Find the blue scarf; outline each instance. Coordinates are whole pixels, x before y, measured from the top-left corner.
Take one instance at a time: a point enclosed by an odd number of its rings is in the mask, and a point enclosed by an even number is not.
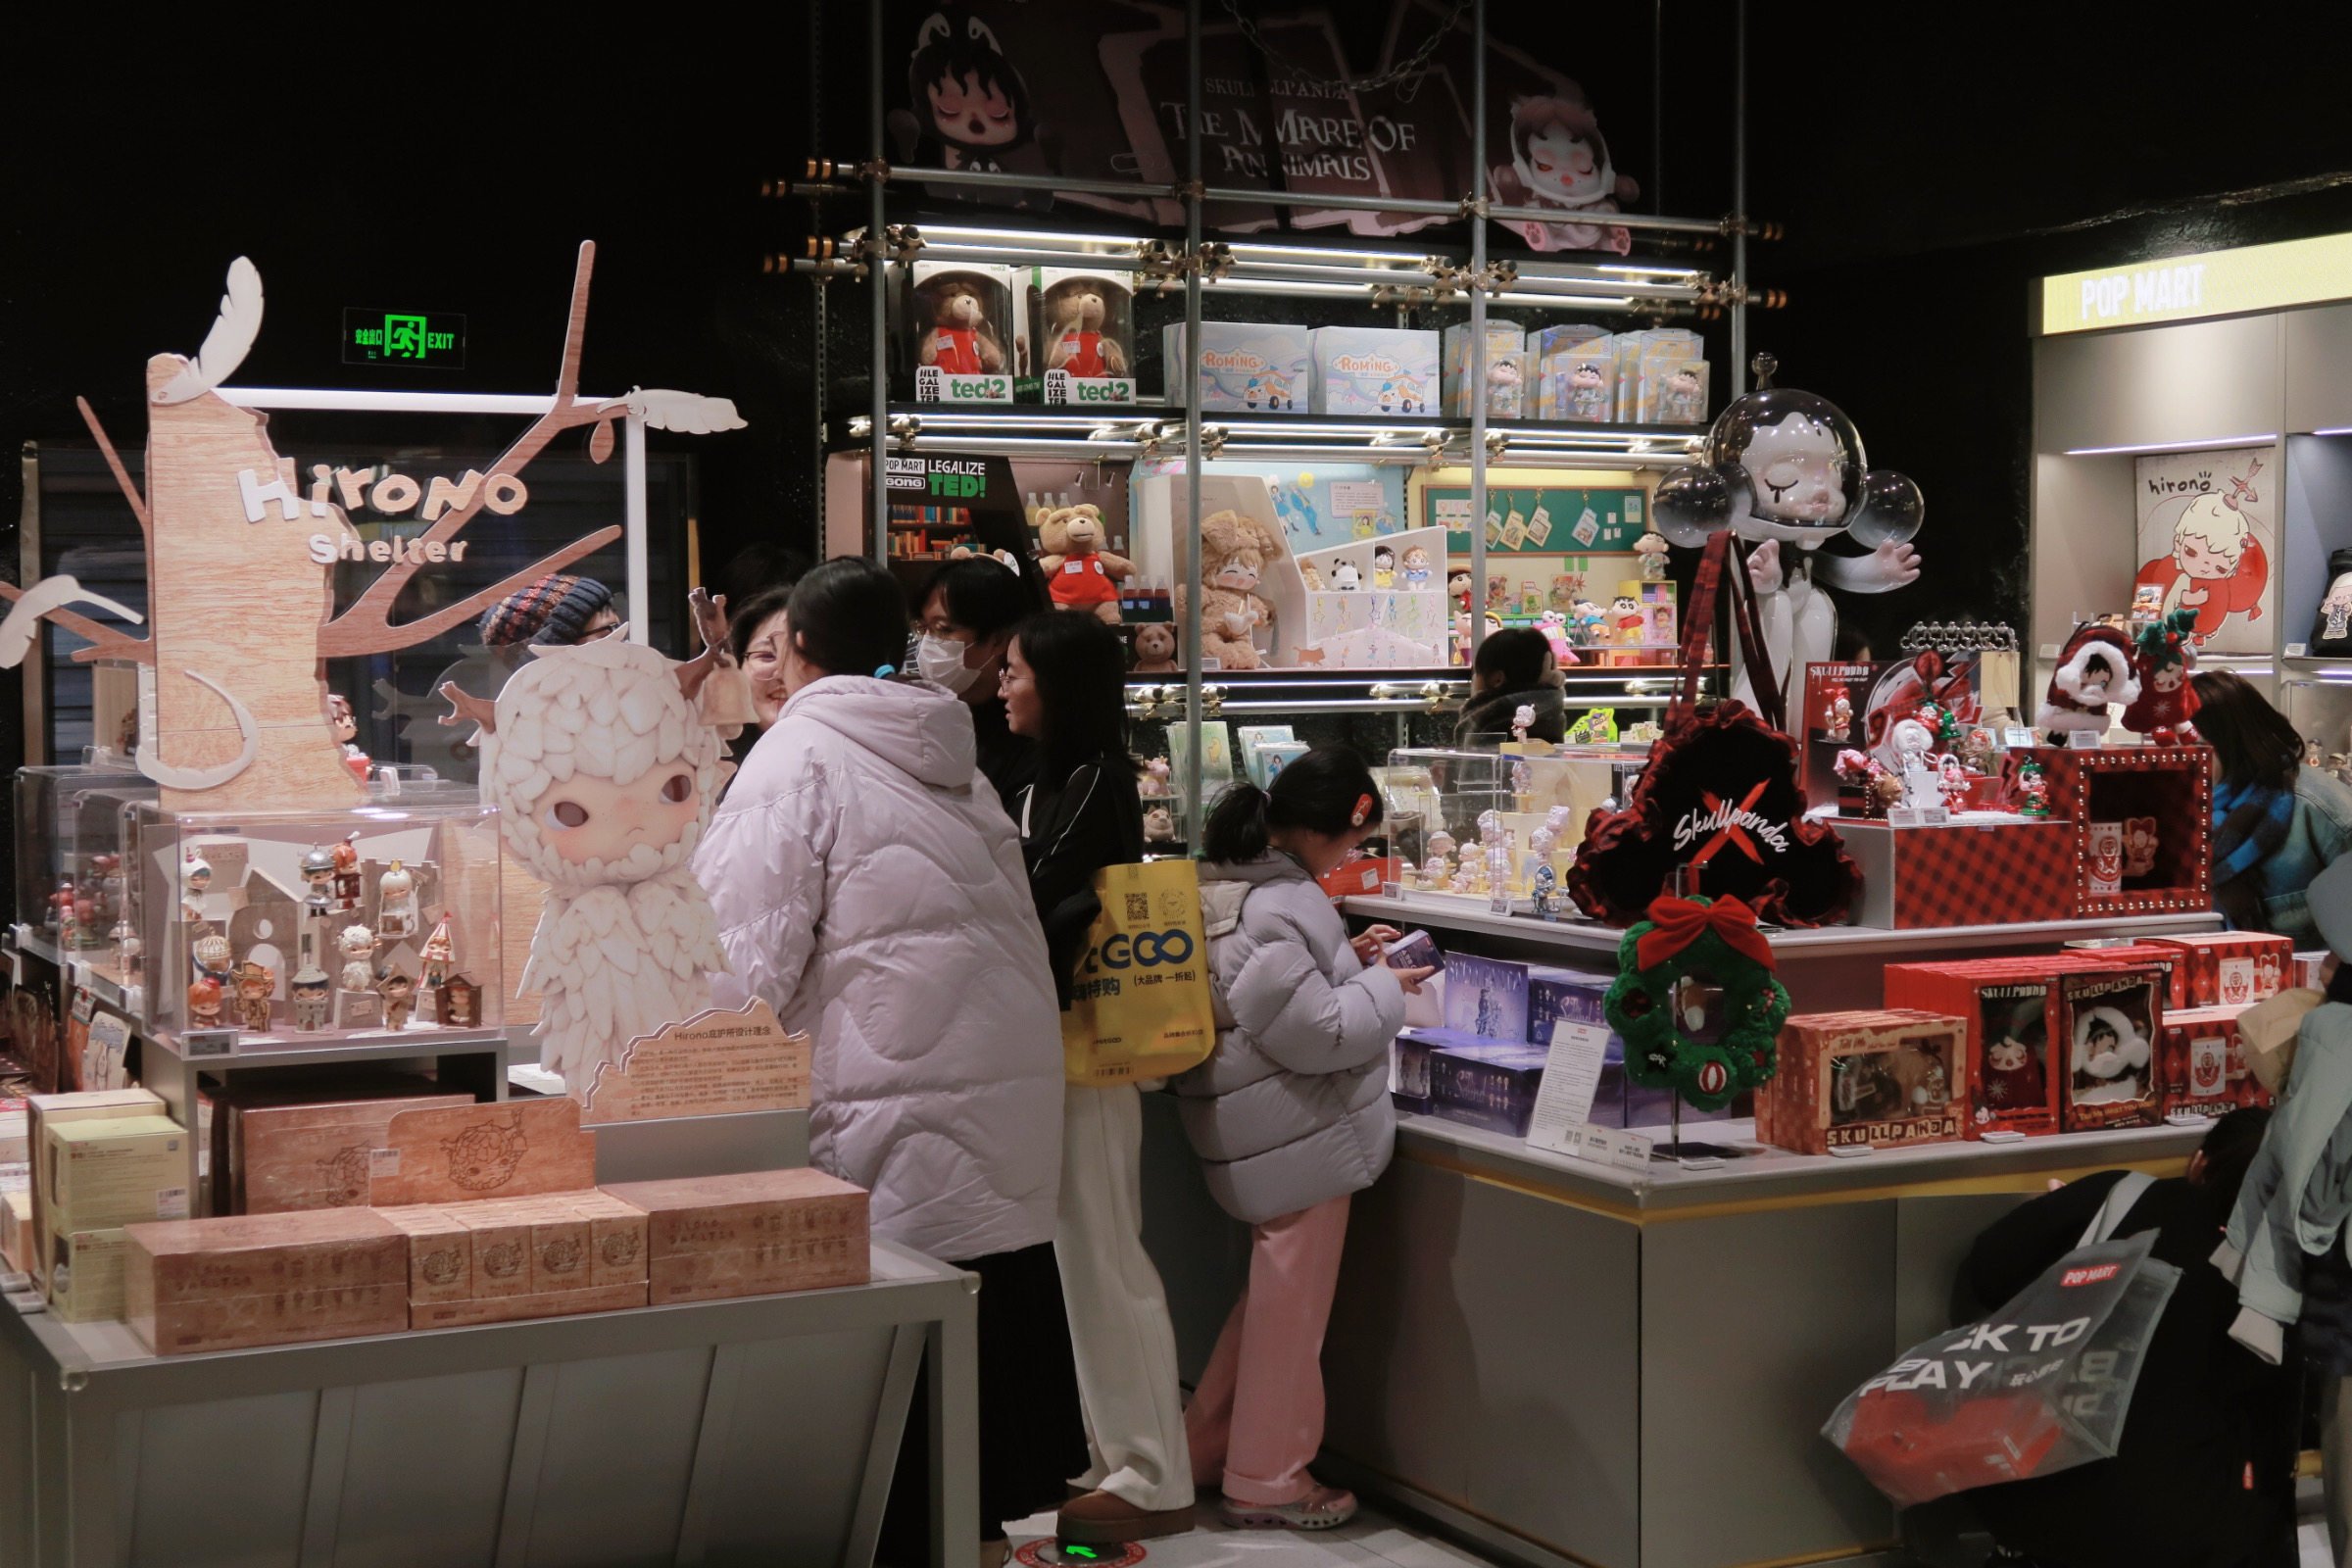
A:
[[[2223,782],[2215,784],[2212,800],[2214,842],[2212,880],[2215,901],[2234,929],[2263,929],[2260,879],[2252,874],[2283,847],[2292,824],[2296,799],[2293,789]]]

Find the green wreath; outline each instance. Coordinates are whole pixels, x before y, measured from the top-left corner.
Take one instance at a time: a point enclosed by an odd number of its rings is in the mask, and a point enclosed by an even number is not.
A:
[[[1748,908],[1737,899],[1663,897],[1650,904],[1648,918],[1633,926],[1620,942],[1618,977],[1604,998],[1607,1021],[1626,1041],[1626,1073],[1643,1087],[1668,1088],[1698,1109],[1720,1110],[1741,1093],[1767,1083],[1776,1071],[1778,1032],[1792,1008],[1789,996],[1774,975],[1771,951]],[[1713,1041],[1696,1041],[1685,1033],[1673,1005],[1676,982],[1695,974],[1721,987],[1721,1031]]]

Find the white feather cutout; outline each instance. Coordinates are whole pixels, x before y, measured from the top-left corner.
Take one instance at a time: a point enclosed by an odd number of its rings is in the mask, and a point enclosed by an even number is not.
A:
[[[22,663],[38,633],[40,620],[54,610],[77,604],[93,605],[108,610],[133,624],[141,624],[143,616],[122,604],[82,588],[71,573],[58,573],[38,580],[14,601],[0,624],[0,668],[12,668]]]
[[[263,290],[258,271],[248,258],[239,257],[231,264],[218,318],[194,359],[152,398],[159,406],[185,403],[220,385],[236,371],[258,335],[263,317]]]
[[[617,401],[651,428],[685,433],[704,434],[746,427],[746,422],[730,400],[672,390],[655,389],[635,389]]]

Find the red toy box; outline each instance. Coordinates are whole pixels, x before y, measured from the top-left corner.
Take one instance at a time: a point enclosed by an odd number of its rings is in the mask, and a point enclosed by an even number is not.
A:
[[[2231,932],[2150,939],[2149,946],[2177,949],[2185,953],[2187,1006],[2240,1008],[2274,997],[2289,982],[2294,956],[2291,938],[2263,933]]]
[[[2092,967],[2091,960],[2055,956],[2031,962],[2010,958],[1886,966],[1884,990],[1888,1006],[1923,1009],[1963,1019],[1963,1056],[1971,1117],[1965,1135],[1974,1139],[1989,1132],[2037,1135],[2057,1132],[2060,1121],[2059,1084],[2049,1056],[2057,973],[2066,966]]]
[[[2237,1007],[2207,1007],[2171,1011],[2166,1014],[2158,1059],[2164,1110],[2168,1116],[2184,1112],[2218,1116],[2239,1104],[2230,1073],[2233,1057],[2243,1081],[2249,1083],[2236,1034]]]
[[[2075,877],[2074,916],[2082,919],[2210,909],[2211,752],[2202,746],[2169,747],[2139,746],[2092,749],[2037,748],[2030,754],[2043,769],[2055,816],[2072,824],[2072,840],[2067,862]]]
[[[2072,867],[2073,824],[2053,819],[1894,827],[1886,822],[1840,818],[1835,824],[1863,872],[1863,895],[1852,918],[1859,925],[1894,930],[2061,921],[2072,918],[2075,893]]]
[[[1966,1031],[1961,1018],[1917,1010],[1879,1009],[1799,1015],[1787,1019],[1779,1036],[1780,1069],[1756,1098],[1756,1134],[1761,1142],[1802,1153],[1821,1154],[1839,1147],[1900,1147],[1959,1140],[1968,1122],[1964,1062]]]
[[[2161,1001],[2165,978],[2146,968],[2121,967],[2059,975],[2054,1043],[2066,1053],[2061,1121],[2065,1132],[2161,1124],[2164,1108],[2156,1053],[2164,1022]]]
[[[2165,973],[2165,1005],[2168,1010],[2192,1006],[2188,988],[2190,967],[2189,956],[2180,950],[2153,939],[2144,941],[2091,941],[2067,944],[2068,956],[2086,956],[2111,965],[2123,964],[2152,967]]]

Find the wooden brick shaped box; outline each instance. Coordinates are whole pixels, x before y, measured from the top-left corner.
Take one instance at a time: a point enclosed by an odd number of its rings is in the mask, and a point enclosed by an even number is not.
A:
[[[1835,1147],[1907,1146],[1960,1140],[1967,1122],[1964,1023],[1957,1017],[1912,1009],[1865,1009],[1792,1016],[1782,1026],[1778,1072],[1757,1097],[1757,1134],[1760,1141],[1798,1152],[1822,1155]]]
[[[868,1196],[863,1190],[809,1168],[615,1185],[603,1191],[646,1213],[652,1304],[865,1284],[869,1276]]]
[[[409,1328],[407,1236],[371,1209],[329,1209],[269,1216],[239,1216],[127,1226],[124,1288],[125,1320],[156,1354],[167,1355],[402,1332]]]
[[[2030,755],[2043,767],[2054,814],[2072,823],[2073,839],[2067,863],[2074,868],[2076,919],[2210,909],[2212,753],[2204,746],[2137,746],[2093,749],[2036,748]],[[2092,892],[2092,824],[2112,823],[2123,829],[2137,819],[2151,824],[2155,834],[2150,866],[2145,872],[2122,875],[2116,892]]]
[[[380,1099],[352,1099],[278,1105],[247,1105],[236,1111],[231,1173],[235,1212],[258,1214],[334,1207],[366,1206],[368,1202],[372,1152],[386,1146],[391,1119],[403,1111],[473,1104],[470,1094]]]
[[[593,1191],[518,1199],[389,1208],[379,1211],[410,1238],[409,1293],[414,1326],[419,1329],[639,1307],[647,1304],[646,1215],[620,1200]]]

